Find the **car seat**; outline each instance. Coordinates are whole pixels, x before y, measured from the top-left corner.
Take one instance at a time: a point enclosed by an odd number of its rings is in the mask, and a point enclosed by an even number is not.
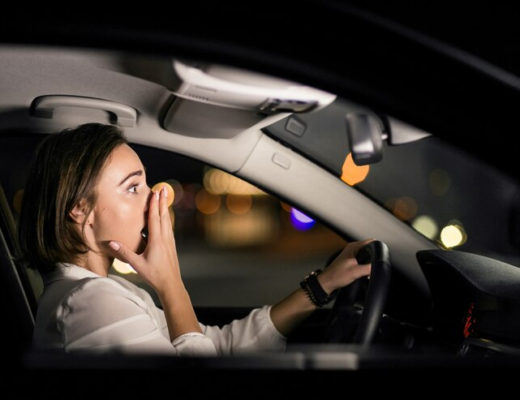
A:
[[[37,302],[34,289],[26,269],[17,261],[16,257],[19,253],[18,248],[15,222],[3,189],[0,182],[0,307],[1,317],[4,323],[0,334],[3,342],[7,347],[9,355],[14,357],[30,347],[33,331]]]

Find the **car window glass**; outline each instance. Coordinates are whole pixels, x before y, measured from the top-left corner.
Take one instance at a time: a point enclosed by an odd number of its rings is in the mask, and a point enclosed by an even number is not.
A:
[[[519,248],[519,200],[520,193],[518,185],[504,174],[462,151],[450,146],[440,139],[430,138],[416,142],[397,146],[385,146],[383,160],[370,166],[365,178],[356,184],[357,188],[380,203],[398,218],[409,224],[422,234],[438,244],[441,248],[454,249],[478,253],[519,265],[520,261]]]
[[[194,306],[252,307],[275,303],[297,288],[302,278],[312,270],[325,267],[332,256],[343,248],[347,242],[330,229],[276,198],[225,172],[191,159],[160,150],[142,146],[132,145],[141,158],[146,169],[149,187],[164,181],[171,184],[175,192],[175,200],[171,208],[176,242],[183,279],[188,290]],[[125,274],[124,266],[115,265],[125,277],[146,289],[157,300],[154,292],[145,286],[136,274]]]

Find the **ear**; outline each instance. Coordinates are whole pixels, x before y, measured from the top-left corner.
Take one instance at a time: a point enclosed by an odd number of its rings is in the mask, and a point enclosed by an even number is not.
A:
[[[86,216],[86,202],[83,198],[79,203],[74,206],[74,207],[69,213],[70,218],[76,223],[79,224],[83,224],[85,220]],[[91,218],[89,215],[89,219],[86,223],[90,223]]]

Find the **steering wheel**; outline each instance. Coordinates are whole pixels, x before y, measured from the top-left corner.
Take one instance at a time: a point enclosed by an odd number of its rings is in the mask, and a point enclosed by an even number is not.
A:
[[[375,339],[386,304],[387,295],[389,290],[391,275],[390,253],[386,244],[380,241],[373,241],[361,248],[356,256],[358,264],[371,264],[371,273],[369,278],[361,278],[346,287],[341,289],[336,298],[335,302],[328,319],[325,335],[325,342],[332,343],[351,343],[364,345],[372,343]],[[364,306],[362,312],[356,304],[365,292]]]

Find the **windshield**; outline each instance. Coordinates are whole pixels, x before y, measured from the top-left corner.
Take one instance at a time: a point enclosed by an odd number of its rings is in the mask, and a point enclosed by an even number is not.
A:
[[[445,249],[455,248],[459,250],[477,253],[519,265],[520,261],[518,250],[519,232],[518,200],[519,196],[518,185],[502,173],[437,138],[429,138],[399,146],[385,145],[383,160],[376,164],[371,165],[365,179],[356,185],[358,189],[385,207],[390,212]]]
[[[339,98],[333,104],[317,112],[294,115],[268,127],[265,132],[326,169],[377,202],[398,218],[409,225],[444,249],[456,249],[496,258],[515,265],[520,265],[519,245],[520,241],[520,210],[518,205],[519,191],[517,183],[501,172],[478,159],[452,146],[435,136],[419,136],[408,143],[390,146],[387,141],[383,141],[383,156],[381,161],[365,166],[357,166],[350,155],[351,147],[345,116],[352,110],[368,110]]]

